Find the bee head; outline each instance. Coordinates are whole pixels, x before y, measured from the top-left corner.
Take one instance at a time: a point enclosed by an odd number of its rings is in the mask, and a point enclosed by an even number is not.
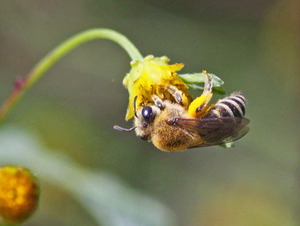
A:
[[[135,112],[134,125],[133,127],[129,128],[125,128],[118,126],[114,126],[114,129],[121,131],[130,132],[134,130],[135,130],[137,136],[141,137],[141,139],[146,140],[151,140],[151,134],[153,130],[153,123],[155,119],[155,118],[161,111],[161,109],[154,105],[150,106],[146,106],[142,108]]]
[[[136,135],[140,137],[144,140],[150,140],[151,138],[151,134],[153,130],[152,126],[156,116],[160,113],[161,110],[156,106],[154,105],[150,106],[146,106],[137,111],[136,116],[134,122]]]

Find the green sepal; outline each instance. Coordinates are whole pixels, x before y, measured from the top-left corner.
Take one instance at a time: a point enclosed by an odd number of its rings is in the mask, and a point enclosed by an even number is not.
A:
[[[194,73],[190,74],[178,74],[178,76],[190,87],[188,88],[199,90],[203,90],[204,83],[206,78],[206,73]],[[222,80],[217,76],[213,74],[209,73],[207,74],[211,77],[213,84],[213,91],[215,94],[224,95],[225,93],[225,89],[222,87],[224,83],[224,81]]]

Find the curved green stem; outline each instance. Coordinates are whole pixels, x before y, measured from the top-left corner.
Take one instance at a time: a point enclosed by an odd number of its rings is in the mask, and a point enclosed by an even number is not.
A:
[[[34,67],[26,78],[16,80],[14,89],[11,94],[6,100],[0,108],[0,124],[13,107],[20,99],[29,88],[47,71],[61,58],[75,48],[82,44],[95,39],[108,39],[117,43],[128,53],[132,60],[142,60],[143,58],[137,48],[123,35],[113,30],[99,28],[101,29],[93,29],[85,31],[73,36],[59,45],[38,62]]]

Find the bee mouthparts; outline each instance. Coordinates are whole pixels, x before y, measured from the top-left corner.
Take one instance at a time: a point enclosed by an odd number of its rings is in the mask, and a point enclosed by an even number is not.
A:
[[[130,132],[134,130],[135,130],[136,127],[135,126],[131,128],[124,128],[116,125],[112,127],[114,128],[114,129],[119,131]]]

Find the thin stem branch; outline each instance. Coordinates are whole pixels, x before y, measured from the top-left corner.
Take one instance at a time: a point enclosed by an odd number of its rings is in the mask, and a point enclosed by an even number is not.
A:
[[[35,65],[27,77],[23,78],[18,78],[16,79],[14,88],[10,96],[8,97],[0,108],[0,123],[3,121],[14,106],[22,97],[27,90],[46,72],[60,59],[72,50],[84,43],[96,39],[107,39],[115,42],[118,44],[128,53],[132,60],[142,60],[143,58],[137,48],[123,35],[113,30],[107,29],[93,29],[85,31],[73,36],[67,40],[62,43],[50,52]]]

